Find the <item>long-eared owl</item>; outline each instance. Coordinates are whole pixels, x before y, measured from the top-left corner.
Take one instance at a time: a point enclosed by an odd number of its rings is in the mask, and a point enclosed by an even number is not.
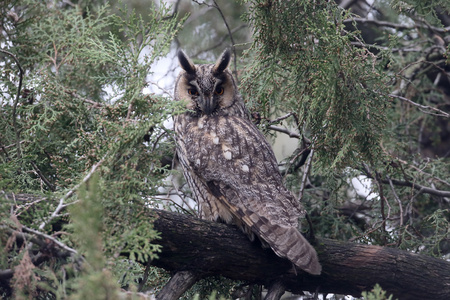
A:
[[[255,235],[271,248],[278,256],[287,258],[298,267],[312,274],[320,274],[321,269],[316,252],[299,231],[298,218],[305,213],[299,202],[284,186],[273,150],[263,135],[251,121],[232,75],[228,68],[231,56],[230,50],[226,50],[214,64],[196,65],[180,50],[177,55],[182,70],[177,79],[175,90],[175,100],[186,102],[187,111],[174,117],[174,125],[176,133],[177,153],[183,169],[185,177],[199,205],[200,216],[205,219],[237,224],[253,239]]]

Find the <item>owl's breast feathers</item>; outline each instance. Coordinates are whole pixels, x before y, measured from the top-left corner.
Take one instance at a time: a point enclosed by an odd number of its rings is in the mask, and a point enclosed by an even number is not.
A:
[[[184,169],[184,173],[206,217],[212,219],[220,218],[228,222],[236,222],[244,226],[245,230],[253,232],[269,244],[276,254],[287,258],[304,270],[314,274],[320,274],[321,268],[315,251],[298,230],[298,217],[304,214],[300,204],[284,186],[273,151],[263,135],[251,121],[246,118],[231,115],[223,116],[218,115],[197,117],[186,114],[175,117],[175,129],[177,133],[177,150]]]

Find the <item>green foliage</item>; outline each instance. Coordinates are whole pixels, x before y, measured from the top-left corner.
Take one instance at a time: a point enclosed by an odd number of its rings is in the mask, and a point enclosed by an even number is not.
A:
[[[62,299],[115,299],[123,288],[130,290],[157,290],[167,282],[169,275],[160,269],[144,266],[141,262],[157,258],[160,248],[152,242],[160,237],[153,227],[148,208],[158,202],[169,175],[180,174],[169,170],[173,154],[172,132],[163,126],[163,122],[185,108],[167,98],[145,93],[154,62],[165,55],[174,39],[198,61],[213,60],[229,40],[227,29],[214,6],[180,1],[178,12],[196,16],[183,25],[185,17],[174,15],[163,3],[157,6],[144,1],[59,1],[5,0],[0,5],[2,28],[1,51],[0,96],[0,191],[0,230],[0,270],[13,270],[12,291],[0,289],[0,297]],[[316,235],[392,247],[449,258],[450,215],[447,198],[416,188],[421,186],[440,191],[449,190],[449,163],[446,137],[448,102],[447,86],[443,88],[436,75],[447,71],[448,49],[436,42],[442,37],[438,12],[448,12],[448,0],[375,1],[372,13],[374,20],[413,25],[402,28],[348,22],[356,16],[338,7],[334,1],[284,1],[246,0],[244,5],[227,1],[217,1],[233,34],[237,53],[240,87],[250,109],[262,115],[260,127],[266,131],[271,120],[286,113],[295,113],[280,124],[312,141],[315,152],[302,201],[312,220]],[[22,225],[49,235],[85,257],[81,268],[79,256],[55,257],[36,265],[28,253],[43,252],[41,244],[18,240],[11,232],[19,232]],[[238,283],[219,277],[203,279],[184,295],[184,299],[228,299]],[[298,148],[287,165],[285,176],[289,188],[298,196],[304,169],[295,165],[302,157]],[[362,174],[372,178],[370,189],[376,196],[369,199],[354,194],[349,181]],[[364,299],[391,299],[378,285],[363,295]],[[239,55],[251,37],[252,43],[245,57]],[[22,195],[12,201],[11,191]],[[247,9],[244,21],[236,19]],[[390,184],[391,178],[404,184]],[[30,234],[24,234],[26,239],[36,238]],[[129,9],[134,5],[140,5],[138,10]]]
[[[173,146],[171,134],[163,125],[173,110],[181,109],[169,99],[142,92],[148,85],[147,78],[155,61],[169,50],[170,43],[183,21],[168,16],[171,11],[165,5],[149,6],[145,17],[119,4],[119,10],[99,1],[81,2],[75,5],[50,4],[44,1],[23,1],[21,6],[13,1],[0,5],[1,10],[7,12],[14,10],[20,14],[20,22],[5,18],[5,28],[9,29],[6,41],[10,55],[1,54],[5,60],[0,101],[2,112],[0,141],[2,148],[0,167],[0,189],[10,192],[42,194],[47,200],[32,200],[16,206],[13,216],[18,217],[17,223],[48,232],[63,231],[59,240],[84,256],[85,260],[79,272],[79,260],[73,258],[45,263],[36,268],[30,261],[18,254],[27,252],[19,248],[2,233],[2,246],[9,250],[1,258],[2,267],[21,267],[32,275],[17,277],[16,288],[33,281],[32,289],[23,296],[51,295],[58,298],[89,299],[116,299],[120,283],[127,286],[136,285],[143,276],[141,262],[156,258],[160,248],[151,242],[159,237],[152,225],[152,218],[148,209],[169,171],[162,161],[163,156],[173,156]],[[1,213],[1,225],[18,228],[11,220],[9,208]],[[16,97],[19,81],[19,63],[24,72],[21,95]],[[11,200],[1,197],[1,207],[11,207]],[[97,174],[80,187],[80,183],[91,177],[94,167]],[[131,267],[123,268],[126,255]],[[77,197],[66,197],[78,189]]]
[[[376,284],[373,289],[369,292],[363,292],[362,295],[363,296],[365,300],[393,300],[392,295],[388,296],[387,296],[385,291],[377,284]]]
[[[99,177],[97,173],[95,173],[88,182],[84,184],[79,188],[78,195],[78,201],[71,208],[70,213],[73,224],[74,240],[77,245],[81,255],[86,259],[87,263],[86,267],[90,268],[94,271],[100,271],[103,267],[105,263],[102,252],[103,246],[101,235],[104,229],[102,219],[103,209],[101,204],[102,198],[102,194],[100,188]]]
[[[436,119],[435,111],[414,108],[404,102],[405,97],[425,107],[445,107],[446,97],[442,89],[436,88],[436,79],[428,73],[434,66],[439,70],[445,69],[445,54],[442,48],[426,56],[420,51],[398,51],[420,43],[432,50],[435,45],[426,34],[427,26],[394,31],[375,26],[368,29],[364,25],[348,22],[355,16],[329,1],[244,1],[251,6],[246,18],[254,27],[254,41],[248,55],[241,89],[251,109],[269,120],[287,113],[295,113],[296,117],[284,120],[284,125],[311,140],[315,151],[310,178],[311,184],[302,200],[315,225],[315,230],[319,235],[340,239],[354,239],[361,242],[385,245],[395,244],[404,249],[436,254],[440,248],[446,247],[448,215],[440,213],[439,197],[422,194],[410,186],[390,186],[387,177],[406,182],[422,183],[428,187],[432,181],[437,190],[448,190],[448,158],[425,158],[422,138],[429,139],[430,147],[437,150],[443,146],[443,125],[449,118]],[[389,3],[378,1],[375,6],[383,12],[378,18],[394,23],[406,22],[424,24],[420,18],[436,10],[437,5],[446,1],[436,1],[431,5],[410,1],[412,10],[408,10],[408,2],[393,3],[401,12],[389,9]],[[370,200],[357,197],[348,201],[349,182],[361,173],[372,178],[370,189],[379,196]],[[292,190],[298,193],[303,173],[294,171],[299,156],[294,153],[286,175],[286,180]],[[431,216],[435,216],[441,226],[439,232],[429,232]],[[442,150],[439,155],[448,156],[448,147]],[[403,222],[399,227],[399,213],[403,214]],[[261,127],[265,129],[266,123],[263,117]],[[374,39],[372,45],[364,39]],[[365,31],[354,30],[357,25]],[[422,213],[413,213],[413,207]]]
[[[193,299],[199,299],[218,300],[231,299],[232,297],[231,293],[237,288],[240,283],[220,276],[216,276],[203,279],[199,281],[188,291],[183,295],[182,299],[188,300]]]
[[[212,292],[208,298],[205,299],[212,300],[225,300],[226,298],[222,296],[218,298],[217,297],[217,292],[215,291],[213,292]],[[199,300],[202,299],[199,294],[197,294],[191,299],[195,300]]]
[[[310,137],[317,152],[319,165],[324,171],[334,167],[354,166],[365,160],[374,165],[381,154],[379,143],[383,137],[386,122],[385,111],[388,106],[385,99],[384,76],[376,64],[376,57],[366,49],[351,47],[351,42],[359,39],[358,33],[345,31],[343,21],[350,16],[331,1],[298,1],[276,1],[263,4],[259,1],[248,1],[252,7],[252,13],[246,17],[256,28],[252,50],[257,53],[253,64],[249,64],[243,83],[247,97],[252,108],[269,116],[275,112],[295,112],[299,117],[299,128],[308,128]],[[315,18],[308,17],[313,13]]]
[[[71,210],[71,218],[73,223],[74,239],[83,258],[81,274],[74,285],[74,289],[78,291],[69,298],[74,299],[119,299],[118,295],[119,287],[116,280],[112,277],[110,271],[105,268],[106,263],[103,251],[103,245],[102,232],[104,232],[102,218],[102,213],[103,209],[101,203],[102,197],[102,193],[100,189],[100,182],[98,174],[94,174],[91,179],[80,187],[78,194],[78,202],[74,204]]]
[[[450,10],[450,1],[446,0],[432,0],[428,1],[414,0],[395,0],[390,3],[391,7],[400,12],[412,16],[418,16],[422,17],[431,22],[435,24],[440,24],[437,12],[442,10],[449,14]],[[436,8],[440,8],[437,11]]]

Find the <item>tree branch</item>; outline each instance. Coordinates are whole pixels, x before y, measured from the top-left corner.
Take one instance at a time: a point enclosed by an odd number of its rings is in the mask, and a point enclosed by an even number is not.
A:
[[[278,300],[284,294],[285,290],[284,284],[279,281],[274,281],[274,282],[268,289],[268,291],[266,297],[265,296],[264,300]]]
[[[435,27],[425,24],[418,24],[416,23],[412,25],[401,24],[397,23],[390,22],[364,18],[353,18],[342,21],[345,24],[352,23],[357,22],[355,23],[368,24],[373,24],[377,26],[388,27],[393,28],[399,30],[408,30],[420,28],[427,29],[429,29],[433,31],[438,33],[445,34],[449,31],[450,31],[450,27],[441,28],[437,27]]]
[[[175,273],[169,281],[158,294],[156,297],[156,300],[175,300],[180,298],[184,292],[188,290],[199,278],[194,272],[188,271],[180,271]]]
[[[300,134],[299,134],[295,132],[289,131],[288,129],[280,127],[274,125],[271,125],[267,126],[268,129],[283,133],[287,134],[289,137],[294,138],[300,139],[301,138]]]
[[[419,104],[407,98],[397,95],[393,94],[389,94],[390,97],[397,98],[401,100],[409,103],[417,107],[419,107],[420,110],[425,113],[437,116],[445,117],[446,118],[450,118],[450,114],[441,110],[430,106],[424,105]],[[436,112],[438,113],[431,113],[423,110],[432,110]]]
[[[291,292],[298,293],[307,290],[313,292],[342,294],[360,296],[362,291],[369,290],[377,283],[390,294],[401,299],[450,299],[450,285],[442,283],[450,282],[450,262],[431,257],[391,248],[351,243],[318,238],[315,244],[323,270],[321,276],[314,276],[301,271],[294,272],[290,262],[277,256],[269,249],[263,249],[259,243],[250,241],[240,230],[233,226],[197,219],[190,216],[159,210],[151,210],[157,217],[153,227],[161,233],[161,239],[155,242],[163,246],[159,259],[152,261],[153,265],[172,271],[187,271],[195,273],[198,278],[216,275],[221,275],[229,278],[272,287],[277,282]]]
[[[426,193],[442,197],[450,197],[450,191],[440,190],[423,186],[419,184],[410,182],[408,181],[402,181],[394,179],[390,179],[392,180],[380,180],[381,183],[386,184],[393,184],[399,186],[411,187],[421,192],[422,193]],[[365,164],[364,163],[364,168],[365,174],[368,178],[375,179],[376,179],[374,175],[372,173],[369,167]]]

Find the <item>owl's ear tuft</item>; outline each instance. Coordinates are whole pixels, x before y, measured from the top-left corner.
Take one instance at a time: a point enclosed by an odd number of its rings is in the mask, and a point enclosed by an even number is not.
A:
[[[194,64],[193,63],[185,53],[180,49],[177,54],[180,66],[183,69],[189,74],[193,75],[196,73],[196,69]]]
[[[230,62],[231,58],[231,53],[230,49],[226,49],[221,55],[216,62],[214,66],[212,71],[214,75],[217,75],[223,72],[228,66]]]

